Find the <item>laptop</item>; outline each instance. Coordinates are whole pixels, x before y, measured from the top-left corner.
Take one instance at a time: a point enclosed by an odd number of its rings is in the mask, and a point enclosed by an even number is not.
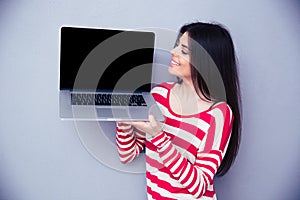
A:
[[[163,116],[158,107],[150,92],[153,86],[152,81],[152,69],[154,52],[155,34],[149,31],[131,30],[124,30],[78,27],[70,27],[64,26],[60,28],[60,59],[59,82],[59,96],[60,118],[66,120],[127,121],[147,121],[150,113],[154,115],[157,120],[163,120]]]

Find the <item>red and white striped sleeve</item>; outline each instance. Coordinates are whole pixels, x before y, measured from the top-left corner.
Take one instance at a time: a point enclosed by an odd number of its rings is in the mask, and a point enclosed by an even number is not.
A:
[[[128,163],[132,161],[133,159],[137,157],[144,148],[145,142],[145,133],[135,128],[129,124],[123,123],[121,122],[117,122],[116,127],[116,142],[119,154],[120,161],[123,163]]]
[[[172,143],[171,139],[164,132],[151,139],[151,142],[157,147],[157,151],[165,166],[175,178],[178,181],[196,198],[200,198],[206,192],[209,185],[212,185],[213,178],[217,171],[224,157],[229,141],[232,128],[233,116],[230,107],[224,102],[225,106],[218,106],[218,109],[211,110],[212,122],[207,133],[206,141],[204,149],[198,149],[195,163],[192,163],[180,153]]]

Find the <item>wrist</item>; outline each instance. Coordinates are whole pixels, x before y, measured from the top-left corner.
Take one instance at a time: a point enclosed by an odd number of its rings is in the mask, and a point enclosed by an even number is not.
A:
[[[150,141],[153,145],[157,147],[157,151],[158,150],[167,146],[168,146],[167,144],[169,143],[171,138],[164,132],[162,131],[161,133],[150,139]]]
[[[151,133],[151,137],[153,138],[162,133],[163,133],[163,130],[161,128],[160,130],[154,133]]]

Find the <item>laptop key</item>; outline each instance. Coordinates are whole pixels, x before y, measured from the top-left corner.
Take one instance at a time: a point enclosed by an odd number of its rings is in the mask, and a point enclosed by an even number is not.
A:
[[[123,106],[147,106],[147,105],[142,95],[135,94],[131,95],[117,94],[110,95],[112,94],[98,94],[78,93],[72,93],[71,96],[71,101],[72,105],[102,105]]]

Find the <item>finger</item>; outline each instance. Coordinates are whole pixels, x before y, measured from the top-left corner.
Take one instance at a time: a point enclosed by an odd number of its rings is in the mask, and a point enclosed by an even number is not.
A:
[[[131,122],[131,126],[132,125],[136,127],[145,127],[146,125],[146,123],[144,122]]]
[[[142,123],[140,122],[133,122],[135,121],[131,122],[131,124],[135,126],[136,125],[140,125]]]

